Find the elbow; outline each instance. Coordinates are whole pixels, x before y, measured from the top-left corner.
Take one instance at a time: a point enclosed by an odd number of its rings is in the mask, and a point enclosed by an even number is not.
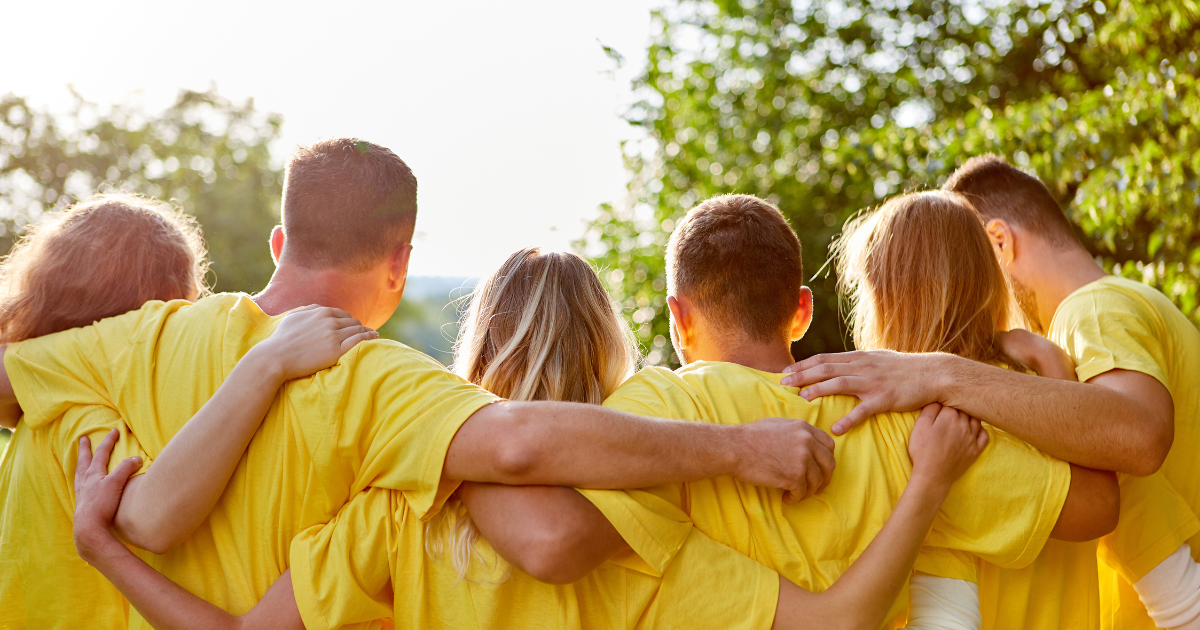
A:
[[[512,485],[522,485],[536,483],[535,475],[542,460],[542,451],[536,425],[512,408],[513,403],[509,403],[504,415],[500,421],[499,436],[492,452],[495,459],[494,466],[497,477],[496,482]]]
[[[535,532],[530,532],[530,543],[514,564],[535,579],[548,584],[569,584],[583,578],[597,566],[589,559],[592,554],[586,553],[584,546],[588,544],[586,533],[565,523],[554,523],[540,528]]]
[[[1104,471],[1093,471],[1099,482],[1094,484],[1087,500],[1086,517],[1076,521],[1075,526],[1061,538],[1068,542],[1085,542],[1100,538],[1114,531],[1118,524],[1120,509],[1120,489],[1115,473]]]
[[[152,519],[147,519],[137,523],[129,522],[133,519],[122,518],[121,513],[119,512],[113,523],[114,529],[121,539],[133,546],[158,555],[166,554],[182,543],[186,536],[173,536],[166,532],[167,528],[158,524]]]
[[[1157,431],[1146,431],[1144,427],[1140,430],[1141,435],[1140,446],[1134,454],[1127,471],[1122,471],[1135,476],[1142,477],[1153,475],[1160,469],[1168,455],[1173,444],[1173,420]]]

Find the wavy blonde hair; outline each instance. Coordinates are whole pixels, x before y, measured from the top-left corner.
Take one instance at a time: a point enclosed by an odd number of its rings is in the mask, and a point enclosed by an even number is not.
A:
[[[856,348],[862,349],[889,349],[902,352],[946,352],[980,361],[1002,360],[996,333],[1025,324],[1006,277],[995,257],[980,215],[964,196],[948,191],[927,191],[900,195],[849,223],[831,249],[839,277],[839,291],[849,306],[849,322]]]
[[[636,368],[640,356],[630,329],[589,264],[576,254],[525,248],[513,254],[496,271],[477,286],[462,319],[453,368],[460,376],[502,397],[522,401],[546,400],[601,404]],[[432,555],[448,554],[460,577],[465,577],[473,558],[488,563],[479,549],[484,542],[461,501],[453,497],[426,526],[426,549]],[[501,561],[494,553],[490,554],[498,566]]]
[[[95,195],[29,229],[0,264],[0,343],[9,343],[81,326],[136,309],[151,300],[194,299],[207,293],[205,278],[207,270],[206,250],[196,219],[163,202],[149,198],[120,193]]]

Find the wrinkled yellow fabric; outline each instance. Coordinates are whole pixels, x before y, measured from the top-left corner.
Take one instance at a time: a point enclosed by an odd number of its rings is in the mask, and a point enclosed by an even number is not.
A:
[[[127,627],[128,603],[102,575],[79,558],[73,543],[74,479],[79,437],[88,436],[94,449],[111,429],[123,426],[115,412],[105,407],[83,406],[72,408],[45,430],[35,430],[24,422],[18,425],[0,461],[0,630],[92,628],[114,630]],[[144,455],[137,441],[126,432],[115,447],[111,458],[114,466],[127,457]]]
[[[834,439],[837,468],[824,492],[794,505],[784,505],[781,491],[751,486],[727,477],[619,493],[583,492],[604,512],[644,561],[653,567],[668,561],[689,525],[773,569],[803,588],[821,592],[833,584],[865,549],[891,513],[912,473],[907,444],[917,413],[885,413]],[[979,459],[954,486],[935,522],[917,569],[941,577],[974,577],[977,556],[1006,567],[1025,567],[1041,552],[1062,508],[1070,483],[1069,466],[1006,434],[989,428],[992,440]],[[645,415],[732,424],[768,417],[800,418],[826,431],[858,403],[855,398],[835,396],[809,402],[797,395],[798,389],[780,385],[781,376],[729,363],[697,362],[673,372],[662,368],[644,368],[607,399],[605,406]],[[907,606],[907,594],[897,600],[893,612],[901,613]]]
[[[1077,377],[1081,382],[1115,369],[1134,371],[1150,375],[1164,385],[1171,394],[1175,408],[1174,444],[1159,473],[1144,479],[1121,474],[1121,517],[1116,531],[1100,540],[1101,627],[1134,630],[1155,628],[1131,585],[1186,542],[1191,544],[1193,555],[1200,554],[1200,524],[1195,515],[1200,505],[1200,465],[1196,456],[1200,451],[1200,333],[1169,299],[1151,287],[1125,278],[1105,277],[1074,291],[1058,306],[1047,335],[1075,360]]]
[[[331,368],[307,378],[290,381],[276,395],[266,417],[208,519],[181,546],[162,556],[138,552],[150,565],[191,592],[236,615],[248,611],[288,567],[288,554],[294,535],[314,525],[328,522],[353,495],[373,485],[403,492],[414,514],[422,518],[436,510],[456,484],[440,482],[444,456],[456,431],[477,409],[498,399],[452,374],[431,358],[394,341],[377,340],[360,343]],[[150,302],[140,310],[79,328],[9,346],[5,363],[29,426],[37,432],[79,404],[101,406],[115,411],[151,458],[156,457],[175,433],[202,407],[250,347],[269,336],[282,318],[266,316],[246,295],[223,294],[195,302]],[[130,627],[147,628],[145,622],[132,610]],[[60,545],[73,546],[69,535]]]
[[[570,585],[548,585],[498,560],[485,542],[479,546],[483,561],[475,559],[466,580],[460,580],[449,560],[424,554],[423,523],[408,507],[401,493],[372,488],[354,498],[329,525],[305,529],[292,544],[292,584],[301,615],[308,630],[375,626],[373,620],[394,615],[395,629],[538,629],[550,630],[681,628],[766,630],[772,625],[778,594],[778,574],[694,530],[660,578],[623,568],[609,561],[584,578]]]

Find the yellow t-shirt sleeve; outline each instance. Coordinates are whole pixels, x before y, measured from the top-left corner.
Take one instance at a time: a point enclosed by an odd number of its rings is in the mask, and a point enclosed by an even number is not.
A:
[[[977,557],[969,553],[958,550],[927,546],[922,547],[914,566],[914,571],[945,578],[958,579],[979,584],[979,562]]]
[[[681,493],[685,491],[683,484],[667,484],[653,488],[624,491],[580,490],[604,515],[630,546],[632,553],[616,557],[614,561],[628,568],[660,577],[687,539],[692,528],[691,518],[682,508]],[[647,369],[631,378],[614,392],[604,403],[606,408],[652,417],[671,417],[670,408],[659,392],[658,376],[655,370]]]
[[[111,430],[115,428],[120,431],[120,435],[111,453],[108,468],[111,473],[124,459],[137,456],[142,458],[142,464],[134,475],[144,474],[153,461],[145,451],[116,411],[108,407],[96,405],[70,407],[58,423],[46,429],[54,434],[54,446],[65,477],[69,481],[66,485],[72,501],[76,499],[73,481],[79,456],[79,439],[86,435],[89,439],[93,453]]]
[[[311,527],[298,534],[293,540],[290,551],[290,562],[292,585],[298,608],[307,630],[331,629],[349,626],[370,627],[375,621],[393,616],[393,595],[391,583],[389,556],[394,538],[391,534],[392,514],[400,507],[392,491],[373,488],[358,495],[340,511],[330,523]],[[403,550],[420,560],[424,553],[423,549]]]
[[[1053,340],[1066,350],[1075,360],[1077,377],[1081,383],[1101,374],[1116,369],[1135,371],[1147,374],[1169,387],[1163,367],[1166,362],[1158,313],[1143,298],[1115,289],[1102,289],[1073,295],[1063,302],[1055,314],[1055,329],[1060,331]]]
[[[345,418],[339,440],[362,461],[351,490],[355,492],[377,487],[402,491],[413,513],[423,520],[436,512],[457,486],[457,482],[442,482],[442,471],[449,446],[459,428],[479,409],[500,399],[445,369],[434,360],[414,350],[379,347],[379,342],[369,342],[355,372],[366,378],[351,378],[343,384],[350,389],[349,396],[370,397],[373,403],[373,418]]]
[[[1121,500],[1120,527],[1099,541],[1098,556],[1130,584],[1137,581],[1200,531],[1200,522],[1188,504],[1160,471],[1147,477],[1119,474]]]
[[[1070,487],[1070,464],[1051,457],[1005,432],[985,424],[991,441],[978,459],[953,486],[934,523],[927,545],[963,551],[1004,568],[1023,568],[1039,555],[1057,521]]]
[[[4,356],[4,366],[24,415],[23,421],[36,427],[62,416],[70,406],[99,404],[111,406],[110,393],[111,379],[103,355],[101,339],[95,326],[88,326],[32,339],[9,345]]]
[[[638,628],[712,628],[752,630],[766,630],[772,626],[779,599],[779,574],[692,528],[686,540],[662,576],[658,593],[639,621]]]

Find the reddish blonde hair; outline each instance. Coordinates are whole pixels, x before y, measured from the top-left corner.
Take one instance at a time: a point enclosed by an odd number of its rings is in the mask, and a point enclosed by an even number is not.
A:
[[[1024,325],[1007,280],[993,252],[979,213],[964,196],[949,191],[926,191],[897,196],[849,224],[833,246],[833,257],[839,273],[839,290],[850,305],[850,322],[855,346],[860,349],[887,349],[903,352],[947,352],[982,362],[1001,359],[996,332]]]
[[[194,299],[207,292],[204,278],[207,271],[206,251],[197,222],[191,217],[160,201],[126,194],[102,194],[88,199],[30,229],[0,264],[0,343],[10,343],[93,323],[98,320],[140,308],[147,300]]]

